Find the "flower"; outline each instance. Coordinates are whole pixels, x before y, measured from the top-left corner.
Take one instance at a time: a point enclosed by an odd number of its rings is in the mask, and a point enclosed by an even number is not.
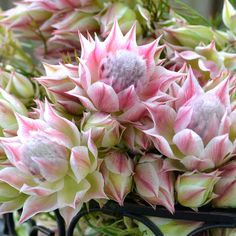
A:
[[[220,177],[219,178],[220,173],[219,171],[216,171],[208,173],[186,172],[178,176],[175,187],[177,194],[177,200],[181,205],[195,209],[202,206],[207,204],[208,203],[217,196],[213,191],[215,184],[219,181]]]
[[[121,205],[123,205],[124,200],[127,194],[132,191],[133,173],[133,169],[134,165],[132,159],[127,156],[126,154],[119,151],[113,151],[104,156],[103,161],[101,165],[100,170],[103,176],[105,184],[104,190],[108,197],[113,200],[118,202]]]
[[[136,164],[134,172],[135,172],[134,176],[134,180],[137,192],[141,198],[142,198],[150,204],[154,206],[157,205],[162,205],[168,209],[172,214],[174,211],[174,177],[173,172],[164,171],[163,167],[165,160],[162,159],[161,156],[149,153],[142,156],[137,164]]]
[[[143,101],[158,99],[161,95],[158,92],[166,90],[171,82],[182,76],[182,73],[172,72],[167,70],[161,66],[157,66],[155,61],[161,53],[163,46],[157,47],[159,39],[149,44],[141,46],[137,46],[135,38],[135,24],[125,36],[123,36],[116,20],[112,29],[105,41],[103,43],[96,37],[94,41],[90,36],[88,40],[84,36],[80,35],[82,49],[79,68],[79,77],[73,79],[77,86],[69,94],[79,98],[84,107],[91,111],[98,111],[111,113],[117,116],[119,120],[127,122],[139,120],[145,113],[145,108]]]
[[[220,180],[216,183],[214,190],[214,191],[217,195],[217,196],[213,201],[213,205],[217,207],[226,207],[228,208],[233,207],[233,209],[236,205],[235,197],[234,199],[233,197],[235,192],[236,194],[236,164],[235,160],[232,161],[227,163],[227,164],[218,170],[222,171],[222,172]]]
[[[229,89],[229,80],[225,79],[215,87],[205,92],[194,76],[191,69],[189,70],[188,77],[185,81],[182,86],[174,85],[172,93],[177,97],[175,102],[163,104],[147,104],[154,123],[154,127],[144,132],[150,135],[156,148],[164,155],[172,159],[168,161],[177,165],[177,169],[181,169],[180,165],[182,164],[182,170],[197,170],[202,171],[214,169],[229,160],[232,156],[235,143],[233,138],[229,136],[230,131],[234,125],[235,121],[232,115],[230,100]]]
[[[6,153],[8,159],[11,165],[0,170],[0,180],[16,189],[20,192],[28,196],[23,205],[23,211],[19,222],[23,222],[39,212],[47,212],[59,208],[67,223],[71,218],[81,207],[84,202],[94,199],[107,198],[103,190],[104,184],[102,176],[97,170],[97,150],[90,137],[88,140],[87,146],[81,145],[81,135],[75,124],[68,120],[59,116],[46,101],[44,110],[41,110],[41,118],[35,120],[16,114],[19,127],[17,132],[17,136],[9,138],[1,138],[1,143]],[[22,206],[22,202],[7,205],[3,202],[0,208],[0,213],[9,212]]]

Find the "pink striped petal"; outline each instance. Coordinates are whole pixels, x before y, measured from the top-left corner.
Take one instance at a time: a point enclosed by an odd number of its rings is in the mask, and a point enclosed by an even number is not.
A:
[[[178,57],[179,56],[185,60],[194,60],[198,59],[203,57],[202,56],[193,51],[185,51],[178,53]]]
[[[105,43],[107,52],[116,52],[121,46],[124,40],[124,37],[120,29],[117,19],[115,19],[114,22],[113,26],[109,34],[104,43]]]
[[[226,79],[224,80],[213,89],[207,92],[207,93],[216,95],[220,100],[222,104],[226,105],[224,106],[230,109],[230,104],[229,87],[229,79]]]
[[[134,179],[137,190],[138,193],[142,195],[141,196],[148,199],[153,197],[157,199],[158,199],[160,183],[159,174],[158,172],[159,170],[153,167],[154,162],[149,162],[151,163],[145,163],[144,165],[140,164],[136,166],[135,171]]]
[[[67,160],[59,158],[50,158],[52,159],[47,158],[47,159],[40,156],[39,157],[35,156],[34,156],[30,158],[32,159],[32,161],[39,167],[40,173],[44,179],[45,179],[50,182],[53,182],[58,180],[64,177],[66,174],[68,170],[68,167]]]
[[[125,49],[133,51],[134,50],[137,48],[136,37],[136,22],[134,22],[133,26],[131,28],[126,34],[124,37],[125,47]]]
[[[228,116],[227,111],[226,111],[222,119],[221,118],[221,122],[219,128],[218,135],[221,135],[229,133],[230,132],[229,128],[230,130],[230,118]]]
[[[118,118],[119,121],[122,122],[134,122],[138,121],[143,117],[146,115],[146,109],[143,103],[139,102],[138,102],[135,104],[130,108],[126,111],[123,112]]]
[[[193,131],[189,129],[184,129],[176,134],[173,138],[173,142],[184,155],[189,155],[198,156],[202,153],[204,149],[204,145],[202,140],[200,136]]]
[[[77,181],[79,182],[89,174],[91,170],[90,165],[91,167],[91,163],[88,150],[86,147],[80,146],[78,147],[76,147],[72,148],[71,152],[70,163],[71,168],[75,176]]]
[[[59,182],[47,183],[43,183],[40,185],[35,186],[31,186],[26,184],[23,185],[20,190],[21,192],[29,195],[46,196],[50,195],[58,191],[64,187],[64,182],[62,181],[57,181]]]
[[[197,80],[191,68],[190,68],[188,72],[188,74],[187,78],[184,83],[181,90],[180,89],[180,94],[177,96],[181,98],[178,101],[178,106],[181,106],[191,98],[195,95],[198,95],[203,93],[203,90]]]
[[[91,75],[89,70],[87,66],[86,65],[85,60],[84,62],[81,58],[79,67],[80,69],[80,83],[83,88],[83,89],[87,90],[91,84]]]
[[[1,170],[0,171],[0,180],[7,183],[13,187],[19,190],[20,190],[23,185],[26,184],[31,184],[32,182],[31,178],[18,170],[17,168],[13,167],[6,167]]]
[[[111,112],[115,112],[119,110],[119,101],[118,97],[116,93],[111,86],[105,84],[101,82],[96,82],[90,86],[87,92],[94,105],[95,105],[97,109],[101,111],[110,113]]]
[[[211,160],[207,159],[200,159],[199,157],[193,156],[185,156],[182,160],[181,158],[181,163],[183,164],[188,171],[196,171],[194,170],[202,171],[210,169],[215,167]]]
[[[143,132],[151,136],[151,139],[154,145],[157,149],[159,151],[164,155],[167,157],[174,158],[174,155],[168,141],[162,136],[160,135],[158,135],[158,133],[154,127],[154,129],[150,129]]]
[[[7,213],[11,213],[21,208],[22,208],[23,205],[28,196],[21,194],[23,195],[18,196],[16,199],[2,203],[1,202],[0,209],[0,213],[3,214]]]
[[[189,106],[183,106],[185,107],[181,107],[178,112],[177,115],[175,122],[174,127],[175,132],[178,132],[184,129],[188,126],[191,121],[192,114],[193,112],[193,108]]]
[[[49,212],[54,210],[58,208],[59,207],[57,203],[57,196],[56,194],[52,194],[52,195],[42,197],[40,196],[31,196],[26,200],[24,204],[23,211],[20,218],[19,223],[23,223],[24,222],[36,214],[42,212]]]
[[[158,134],[162,136],[169,141],[171,141],[174,134],[174,132],[173,128],[176,117],[176,113],[172,107],[165,105],[157,105],[147,104],[147,107],[151,115],[154,122],[154,126]]]
[[[87,192],[83,200],[83,201],[87,202],[93,199],[107,199],[107,197],[104,191],[104,181],[103,177],[101,173],[97,171],[94,172],[86,177],[86,179],[90,185],[90,189]]]
[[[80,134],[78,130],[78,129],[74,123],[56,114],[56,113],[52,108],[46,100],[45,103],[45,107],[44,118],[47,123],[48,124],[53,128],[65,134],[71,142],[71,146],[76,146],[80,144]]]
[[[89,98],[85,97],[84,95],[80,93],[81,91],[81,89],[77,86],[78,87],[74,87],[76,88],[66,93],[69,94],[73,96],[78,98],[84,107],[91,111],[97,111],[96,107],[94,105]]]
[[[23,140],[25,140],[26,137],[29,137],[31,132],[34,131],[43,130],[47,127],[48,127],[46,123],[44,121],[40,120],[34,120],[27,117],[21,116],[23,115],[16,114],[16,117],[19,128],[17,132],[19,138]]]
[[[222,164],[228,160],[231,157],[226,155],[228,155],[232,152],[233,148],[233,145],[231,141],[229,139],[227,134],[224,135],[218,136],[212,139],[207,145],[205,149],[205,151],[202,157],[202,159],[206,158],[212,160],[212,162],[216,165],[214,166],[218,166]]]
[[[125,176],[130,176],[133,171],[133,163],[124,153],[116,151],[117,152],[114,152],[110,153],[109,157],[105,159],[105,164],[107,169],[113,173],[118,174],[118,175],[121,174]]]
[[[131,86],[126,89],[122,91],[118,94],[119,104],[120,109],[123,110],[127,109],[133,106],[135,106],[133,105],[139,101],[139,99],[136,93],[134,86]]]

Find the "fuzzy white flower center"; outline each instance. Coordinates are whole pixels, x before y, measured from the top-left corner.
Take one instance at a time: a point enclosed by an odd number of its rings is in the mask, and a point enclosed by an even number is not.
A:
[[[188,127],[200,135],[205,142],[206,143],[216,135],[217,135],[218,129],[225,111],[225,107],[223,105],[220,101],[218,97],[214,96],[215,95],[204,94],[190,101],[188,104],[189,105],[193,108],[193,112],[191,121]]]
[[[42,135],[36,135],[31,138],[31,139],[24,143],[22,147],[23,163],[27,166],[30,173],[36,177],[43,179],[42,177],[40,168],[38,164],[34,160],[35,156],[37,158],[41,158],[45,160],[45,159],[56,165],[58,160],[61,159],[66,159],[66,152],[67,152],[65,147],[60,145],[57,143]]]
[[[111,54],[102,60],[100,67],[100,78],[112,86],[116,92],[119,92],[127,88],[132,85],[137,86],[137,83],[145,78],[146,70],[146,64],[142,57],[133,52],[126,50],[118,50],[115,54]]]

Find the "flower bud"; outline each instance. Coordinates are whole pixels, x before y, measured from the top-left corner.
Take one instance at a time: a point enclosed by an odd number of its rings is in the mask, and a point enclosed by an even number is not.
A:
[[[134,182],[136,186],[136,190],[141,197],[151,205],[162,205],[166,207],[170,212],[174,212],[174,177],[172,172],[164,172],[163,169],[164,160],[162,160],[160,156],[153,154],[147,154],[142,156],[135,168]]]
[[[90,130],[91,132],[91,137],[92,139],[95,143],[97,147],[102,147],[106,148],[108,147],[112,147],[116,145],[120,142],[120,132],[121,134],[120,127],[121,127],[118,121],[112,118],[110,114],[101,113],[97,112],[99,113],[84,113],[84,115],[81,124],[81,130],[84,131],[85,137],[89,134]]]
[[[8,93],[2,89],[0,89],[0,129],[7,130],[13,130],[17,129],[17,122],[15,117],[14,112],[17,112],[23,115],[25,115],[27,114],[27,110],[23,104],[15,97]]]
[[[211,29],[211,28],[205,26],[197,25],[188,25],[184,27],[174,28],[167,28],[163,31],[165,31],[165,36],[167,40],[168,41],[174,44],[190,47],[194,48],[195,47],[201,43],[201,42],[206,44],[210,43],[213,37],[213,33]]]
[[[108,6],[106,10],[100,13],[96,18],[100,24],[101,26],[101,33],[103,37],[107,36],[111,29],[114,22],[114,16],[116,16],[122,32],[123,32],[123,34],[127,33],[133,24],[136,19],[136,15],[135,12],[126,5],[122,3],[118,2],[117,2],[110,5]],[[141,35],[141,27],[139,23],[137,21],[137,36]]]
[[[14,72],[11,74],[7,72],[3,71],[1,71],[0,74],[0,84],[3,89],[11,94],[15,95],[18,98],[23,102],[26,102],[30,100],[34,97],[34,91],[33,86],[29,79],[22,75],[16,72]]]
[[[134,152],[141,153],[143,152],[141,151],[146,151],[151,145],[151,141],[147,135],[140,130],[130,125],[131,126],[127,126],[123,134],[123,139],[125,144],[128,148]]]
[[[175,186],[177,194],[177,201],[182,205],[187,207],[196,208],[200,207],[208,203],[214,198],[217,196],[213,193],[213,189],[215,185],[220,178],[218,177],[220,173],[219,171],[215,171],[210,173],[187,172],[181,175],[179,175]]]
[[[234,160],[233,160],[219,170],[223,171],[221,175],[221,179],[217,182],[214,188],[214,192],[218,195],[217,196],[213,201],[214,206],[219,207],[227,207],[227,208],[231,207],[235,208],[236,206],[235,196],[236,192],[236,161]]]
[[[118,151],[114,151],[105,156],[100,168],[102,174],[104,179],[105,185],[105,192],[109,198],[113,200],[118,202],[121,205],[123,205],[124,200],[127,194],[131,191],[132,187],[132,183],[133,177],[132,179],[133,171],[133,161],[125,154]]]
[[[224,23],[232,32],[236,33],[236,9],[234,9],[233,4],[232,6],[230,2],[228,1],[230,0],[225,0],[224,3],[222,15],[222,18]]]

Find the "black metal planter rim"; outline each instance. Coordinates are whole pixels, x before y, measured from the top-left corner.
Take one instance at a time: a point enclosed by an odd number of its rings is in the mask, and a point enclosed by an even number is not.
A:
[[[219,209],[206,207],[200,208],[198,212],[191,210],[191,209],[179,206],[176,206],[176,210],[174,214],[172,214],[166,209],[162,207],[158,207],[155,209],[149,206],[145,205],[140,205],[136,203],[132,203],[128,202],[123,205],[125,206],[120,206],[116,203],[112,201],[108,201],[103,207],[100,207],[95,201],[91,201],[88,206],[88,208],[83,208],[72,220],[69,225],[67,231],[66,229],[64,220],[60,214],[59,209],[54,211],[57,223],[57,227],[59,236],[73,236],[74,231],[77,224],[81,217],[93,212],[100,212],[108,215],[120,217],[125,216],[138,221],[142,223],[146,226],[152,231],[155,236],[164,236],[163,234],[156,224],[155,224],[148,218],[149,216],[180,220],[196,221],[203,222],[203,225],[197,228],[187,235],[190,236],[194,236],[206,231],[210,229],[219,228],[236,228],[236,209]],[[12,213],[3,215],[4,231],[4,235],[9,236],[17,236],[16,232]],[[29,220],[28,222],[31,226],[29,236],[37,236],[38,232],[42,232],[44,235],[51,236],[55,235],[53,231],[43,226],[36,225],[35,220]]]
[[[203,225],[197,228],[188,234],[188,236],[200,235],[198,233],[204,232],[210,229],[219,228],[236,228],[236,209],[222,209],[212,208],[206,207],[202,208],[197,212],[185,207],[177,206],[174,214],[172,214],[166,209],[162,207],[158,207],[155,209],[149,206],[143,205],[139,205],[135,203],[125,203],[124,206],[120,206],[116,203],[112,201],[108,201],[101,209],[96,203],[92,202],[89,205],[88,209],[85,209],[77,213],[77,214],[72,220],[68,228],[67,232],[67,236],[73,236],[74,229],[80,218],[87,214],[94,212],[100,212],[108,215],[117,216],[126,216],[139,221],[148,227],[152,232],[156,236],[164,236],[160,229],[148,218],[149,216],[180,220],[196,221],[203,222]]]

